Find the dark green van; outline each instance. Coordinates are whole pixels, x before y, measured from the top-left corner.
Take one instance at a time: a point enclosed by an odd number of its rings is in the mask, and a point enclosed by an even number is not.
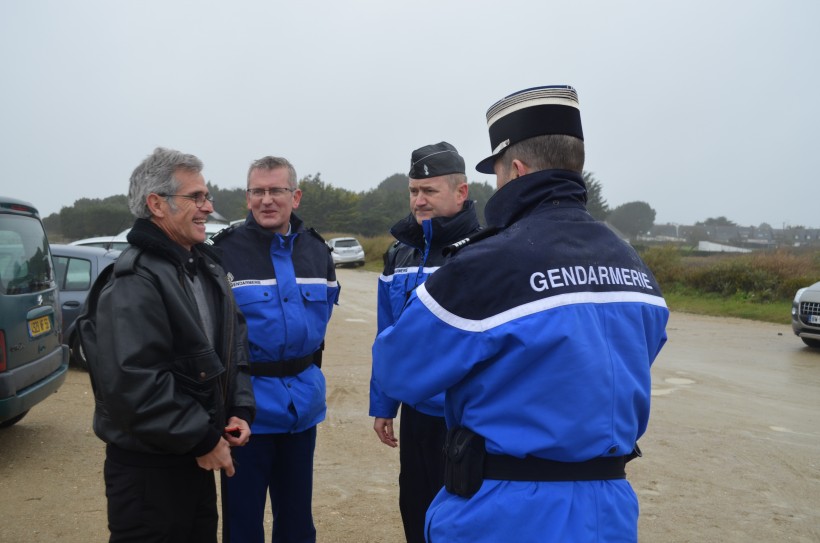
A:
[[[65,380],[68,367],[69,349],[63,343],[59,297],[49,245],[38,211],[29,203],[0,196],[0,428],[11,426],[23,418],[30,409],[56,391]]]

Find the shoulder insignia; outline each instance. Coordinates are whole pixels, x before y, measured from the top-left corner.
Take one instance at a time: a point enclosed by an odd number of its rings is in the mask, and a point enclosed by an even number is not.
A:
[[[498,227],[492,226],[481,230],[478,232],[470,236],[443,248],[441,253],[444,257],[453,255],[466,246],[495,235],[501,231],[502,229]]]
[[[207,245],[214,245],[221,240],[228,236],[235,231],[235,229],[245,224],[241,222],[239,223],[232,224],[223,229],[218,232],[213,236],[204,242]]]
[[[312,227],[306,229],[306,231],[314,237],[323,243],[327,249],[329,253],[332,252],[332,248],[328,245],[325,239]]]
[[[389,262],[391,257],[395,257],[396,252],[401,244],[401,242],[397,240],[384,252],[383,257],[383,262],[385,269]]]
[[[312,227],[311,227],[307,229],[308,232],[319,240],[323,243],[326,243],[325,239]]]

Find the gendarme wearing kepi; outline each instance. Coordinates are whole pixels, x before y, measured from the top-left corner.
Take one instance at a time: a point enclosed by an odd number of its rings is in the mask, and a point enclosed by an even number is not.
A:
[[[463,158],[459,154],[453,145],[443,141],[440,143],[424,146],[414,151],[411,156],[411,162],[410,171],[407,176],[412,179],[425,179],[455,173],[465,174],[465,163]]]
[[[560,134],[572,136],[583,140],[583,134],[577,92],[573,87],[566,85],[556,85],[531,88],[514,93],[500,100],[487,110],[487,118],[492,154],[477,164],[476,168],[480,173],[493,174],[494,161],[511,145],[533,137],[550,134]]]
[[[636,444],[648,427],[651,401],[651,367],[665,342],[669,312],[655,277],[633,248],[587,212],[583,171],[585,154],[577,97],[571,86],[549,86],[517,92],[494,104],[487,114],[493,154],[479,165],[477,170],[495,172],[497,189],[484,207],[488,236],[475,235],[411,293],[394,323],[380,331],[373,346],[373,379],[386,395],[411,406],[443,392],[446,426],[444,484],[426,511],[425,537],[430,541],[493,543],[500,541],[537,541],[543,543],[638,543],[639,500],[625,475],[627,462],[640,454]]]

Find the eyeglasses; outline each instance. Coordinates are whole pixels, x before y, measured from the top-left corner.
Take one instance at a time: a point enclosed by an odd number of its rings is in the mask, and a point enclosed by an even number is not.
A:
[[[206,201],[212,203],[214,202],[214,198],[211,194],[207,193],[196,193],[192,195],[170,194],[158,193],[158,195],[166,198],[177,197],[188,199],[193,201],[198,209],[205,205]]]
[[[266,194],[270,194],[274,198],[280,198],[284,196],[288,193],[293,193],[296,189],[280,187],[267,188],[269,189],[257,188],[247,189],[246,192],[252,197],[256,199],[262,199]]]

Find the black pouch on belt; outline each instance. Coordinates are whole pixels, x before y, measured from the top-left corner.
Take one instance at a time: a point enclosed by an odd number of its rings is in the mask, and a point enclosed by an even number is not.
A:
[[[445,487],[448,492],[466,498],[473,496],[480,488],[484,479],[484,466],[486,454],[484,437],[466,428],[451,428],[447,435],[444,448],[445,456],[445,471],[444,475]]]

